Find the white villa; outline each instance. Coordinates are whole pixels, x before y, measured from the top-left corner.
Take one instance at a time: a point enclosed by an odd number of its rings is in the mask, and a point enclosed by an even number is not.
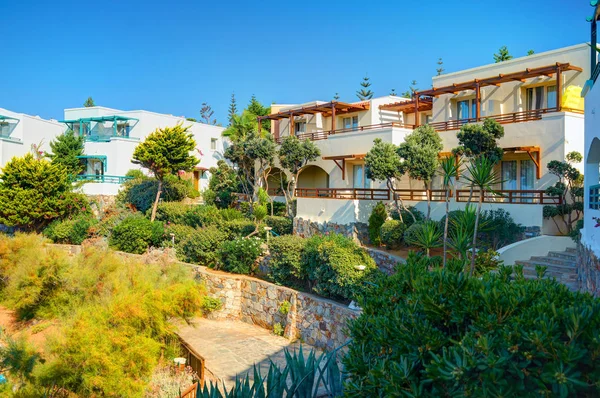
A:
[[[49,142],[64,132],[64,125],[55,120],[49,120],[43,119],[38,116],[32,116],[21,113],[13,112],[6,109],[0,108],[0,169],[15,156],[23,156],[28,153],[32,153],[33,146],[39,151],[47,152],[49,149]]]
[[[158,128],[174,126],[180,123],[186,126],[190,125],[197,144],[197,155],[201,160],[191,176],[195,188],[201,190],[207,188],[210,167],[216,166],[217,161],[223,158],[224,146],[222,136],[223,127],[188,121],[183,117],[157,113],[144,110],[125,111],[98,106],[90,107],[64,109],[63,129],[66,127],[85,137],[85,156],[83,160],[87,168],[78,178],[91,182],[83,185],[84,193],[92,195],[115,195],[126,178],[125,174],[132,169],[140,169],[139,165],[133,164],[131,160],[135,147],[148,135]]]
[[[318,101],[296,105],[272,105],[272,114],[258,119],[261,124],[269,120],[276,141],[289,134],[315,141],[323,156],[305,168],[298,180],[297,225],[300,220],[324,224],[351,225],[366,223],[373,207],[379,201],[389,201],[397,194],[407,203],[423,210],[427,204],[422,182],[404,179],[398,183],[395,192],[389,192],[384,182],[371,181],[365,177],[364,158],[376,137],[398,145],[418,125],[429,124],[439,132],[443,140],[444,149],[440,156],[449,156],[458,143],[456,134],[463,124],[480,122],[492,117],[504,126],[505,136],[499,141],[505,152],[502,162],[497,167],[505,182],[498,187],[503,197],[485,197],[485,209],[503,208],[534,234],[556,234],[554,223],[542,217],[543,205],[557,203],[559,198],[546,196],[545,190],[556,181],[547,171],[546,164],[551,160],[563,160],[570,151],[584,152],[584,111],[581,91],[589,75],[590,53],[587,43],[434,77],[433,88],[416,92],[412,99],[387,96],[351,103]],[[432,217],[438,219],[444,215],[443,194],[439,181],[434,181]],[[469,194],[460,180],[451,202],[451,209],[463,208]]]

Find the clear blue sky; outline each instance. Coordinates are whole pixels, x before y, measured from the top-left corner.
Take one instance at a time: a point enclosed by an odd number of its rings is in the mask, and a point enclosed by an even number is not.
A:
[[[505,0],[498,2],[481,0],[293,1],[200,1],[158,0],[88,1],[0,0],[0,52],[0,107],[49,118],[62,118],[64,108],[81,106],[88,96],[92,96],[97,104],[122,109],[143,109],[198,118],[201,103],[206,101],[212,106],[219,121],[225,124],[231,92],[235,92],[239,108],[244,107],[253,93],[264,103],[299,103],[317,99],[328,100],[338,91],[342,101],[354,101],[360,80],[366,73],[370,77],[375,95],[386,95],[392,88],[404,92],[412,79],[418,80],[418,88],[430,87],[438,57],[442,57],[447,73],[492,62],[492,54],[505,44],[514,56],[525,55],[530,48],[538,52],[589,41],[589,25],[584,19],[594,11],[587,0]]]

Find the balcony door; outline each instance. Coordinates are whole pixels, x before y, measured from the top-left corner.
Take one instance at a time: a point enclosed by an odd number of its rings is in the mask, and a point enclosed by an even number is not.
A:
[[[526,88],[526,110],[528,111],[544,109],[551,109],[557,107],[557,98],[556,85],[552,85],[550,86],[542,86],[532,87]]]
[[[472,119],[476,117],[476,99],[468,99],[466,100],[457,101],[457,120]]]
[[[353,188],[360,188],[358,189],[367,188],[367,189],[371,188],[371,180],[366,176],[365,172],[365,168],[363,164],[359,165],[353,165]]]
[[[345,117],[343,118],[343,122],[342,124],[344,129],[350,129],[354,130],[358,129],[358,116],[354,116],[350,117]]]

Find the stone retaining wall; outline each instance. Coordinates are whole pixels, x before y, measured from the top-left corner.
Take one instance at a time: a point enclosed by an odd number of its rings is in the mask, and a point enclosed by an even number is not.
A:
[[[393,274],[395,272],[395,268],[398,263],[405,263],[405,259],[401,257],[392,254],[384,251],[368,247],[364,249],[366,249],[368,253],[374,260],[380,270],[389,275]]]
[[[577,270],[579,286],[580,291],[588,292],[595,296],[600,296],[600,259],[596,257],[593,251],[589,248],[579,243],[577,249]]]

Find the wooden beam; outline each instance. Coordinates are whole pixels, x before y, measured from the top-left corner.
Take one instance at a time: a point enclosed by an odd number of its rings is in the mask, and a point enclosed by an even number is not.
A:
[[[340,160],[336,159],[333,159],[333,160],[337,166],[341,169],[342,173],[342,180],[345,180],[345,159],[340,159]],[[338,162],[341,160],[341,164]]]
[[[331,130],[334,131],[336,130],[336,111],[335,104],[332,104],[331,115]]]
[[[419,119],[420,115],[419,110],[419,94],[416,94],[415,97],[415,127],[417,127],[420,125],[420,121]]]
[[[556,94],[557,92],[556,99],[557,103],[556,105],[557,111],[560,111],[562,107],[562,79],[561,66],[557,64],[556,69]]]
[[[476,83],[476,88],[475,92],[476,96],[475,98],[476,104],[476,113],[475,117],[477,122],[480,118],[481,98],[480,90],[480,86],[479,83]]]
[[[290,113],[289,122],[289,128],[290,136],[294,136],[295,134],[294,118],[294,114],[292,113]]]
[[[541,152],[538,147],[537,151],[529,151],[528,149],[527,153],[536,166],[536,178],[539,180],[541,177],[541,168],[540,164],[541,158]],[[539,154],[538,155],[538,159],[535,158],[533,154],[535,153]]]

